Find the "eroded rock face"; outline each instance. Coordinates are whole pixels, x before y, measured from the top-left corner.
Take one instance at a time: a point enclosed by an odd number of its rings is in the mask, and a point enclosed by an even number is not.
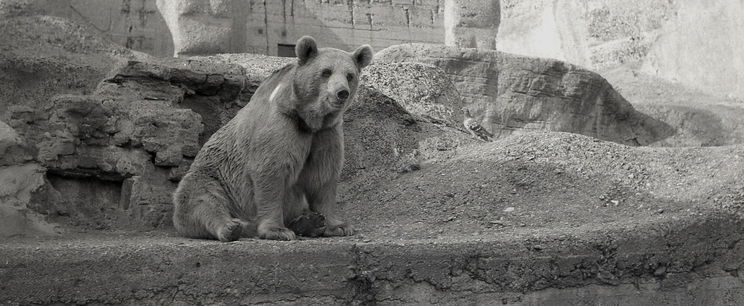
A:
[[[577,133],[629,145],[648,145],[673,134],[674,130],[665,124],[636,111],[605,79],[595,73],[565,62],[513,55],[501,52],[472,49],[461,49],[436,45],[408,44],[390,47],[379,52],[375,57],[376,63],[422,62],[442,68],[453,81],[460,93],[477,93],[463,96],[463,102],[473,115],[490,131],[498,137],[525,130],[547,130]]]
[[[50,193],[35,192],[38,201],[28,206],[55,222],[95,228],[146,228],[170,224],[170,194],[207,137],[246,103],[241,97],[251,94],[241,92],[247,83],[241,67],[213,62],[194,63],[177,60],[159,60],[109,43],[85,29],[62,19],[45,16],[22,16],[3,20],[0,25],[5,40],[1,41],[0,70],[1,86],[9,93],[0,98],[0,110],[9,127],[1,131],[15,131],[9,139],[22,139],[27,145],[23,155],[18,146],[0,140],[1,149],[12,153],[3,156],[2,164],[30,163],[43,170],[34,174],[44,182],[39,188]]]
[[[731,95],[740,98],[744,97],[744,63],[740,60],[740,51],[744,45],[744,5],[739,1],[715,0],[663,1],[625,0],[582,0],[578,1],[518,0],[502,0],[502,22],[499,29],[498,50],[526,55],[555,58],[595,69],[603,69],[626,65],[640,67],[644,72],[673,81],[720,96]]]
[[[46,222],[44,217],[33,209],[39,203],[38,196],[48,191],[48,182],[45,178],[46,169],[37,163],[31,161],[30,150],[26,142],[10,127],[0,120],[0,238],[22,235],[56,234],[56,227]]]
[[[97,83],[119,62],[146,56],[143,54],[129,50],[109,42],[94,34],[89,29],[60,18],[48,16],[22,16],[0,19],[0,85],[0,120],[7,120],[12,109],[15,113],[23,111],[31,112],[44,106],[53,95],[61,93],[78,94],[88,94],[95,90]]]
[[[240,52],[245,50],[245,33],[241,29],[245,30],[246,17],[240,15],[247,13],[248,4],[243,1],[227,0],[193,0],[179,1],[157,0],[157,6],[172,33],[175,56],[188,55],[211,54],[233,52]]]
[[[500,0],[444,0],[444,16],[445,44],[449,46],[459,47],[463,48],[496,49],[496,38],[501,18]]]
[[[28,151],[28,147],[24,140],[18,135],[16,131],[0,120],[0,166],[5,166],[19,164],[32,159],[32,158]]]

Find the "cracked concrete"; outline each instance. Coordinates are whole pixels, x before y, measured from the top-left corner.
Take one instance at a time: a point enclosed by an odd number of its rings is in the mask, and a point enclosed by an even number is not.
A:
[[[704,216],[670,215],[656,220],[608,229],[598,227],[542,230],[530,228],[517,228],[495,236],[484,236],[467,239],[403,239],[391,237],[356,237],[313,239],[285,242],[246,239],[231,243],[180,238],[169,232],[129,233],[123,232],[81,233],[64,237],[4,241],[0,254],[0,304],[111,304],[150,305],[167,303],[190,304],[347,304],[365,305],[424,304],[448,305],[479,304],[537,305],[549,302],[553,305],[599,304],[619,301],[630,304],[734,305],[744,298],[744,280],[737,274],[744,260],[741,218],[712,211]]]

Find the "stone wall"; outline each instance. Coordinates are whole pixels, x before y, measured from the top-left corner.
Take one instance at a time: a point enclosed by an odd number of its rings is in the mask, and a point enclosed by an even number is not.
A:
[[[377,50],[392,45],[411,42],[444,43],[443,19],[444,9],[444,0],[425,0],[421,1],[407,0],[291,0],[269,1],[262,0],[246,1],[225,0],[221,1],[178,1],[158,0],[158,6],[174,34],[175,55],[211,54],[225,52],[244,52],[273,55],[281,54],[279,44],[292,45],[303,35],[313,35],[321,45],[348,50],[363,44],[369,44]]]
[[[379,1],[359,0],[283,0],[281,1],[263,1],[266,5],[255,5],[251,16],[256,17],[265,14],[267,23],[253,22],[248,27],[249,33],[259,34],[260,27],[268,27],[268,32],[263,34],[268,44],[268,54],[275,55],[278,42],[292,44],[303,35],[313,35],[321,44],[347,50],[353,49],[362,44],[369,44],[376,49],[381,49],[391,45],[412,42],[444,43],[443,16],[444,9],[443,0],[383,0]],[[257,18],[248,18],[252,20],[260,20]]]

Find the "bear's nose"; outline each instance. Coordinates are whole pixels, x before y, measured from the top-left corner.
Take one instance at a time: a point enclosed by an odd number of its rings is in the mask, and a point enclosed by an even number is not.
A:
[[[336,95],[338,100],[345,101],[349,96],[349,91],[344,89],[339,91],[338,91]]]

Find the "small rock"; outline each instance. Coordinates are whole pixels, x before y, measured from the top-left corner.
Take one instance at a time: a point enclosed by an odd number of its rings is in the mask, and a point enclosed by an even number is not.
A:
[[[516,209],[513,207],[508,207],[503,210],[505,212],[512,212]]]

